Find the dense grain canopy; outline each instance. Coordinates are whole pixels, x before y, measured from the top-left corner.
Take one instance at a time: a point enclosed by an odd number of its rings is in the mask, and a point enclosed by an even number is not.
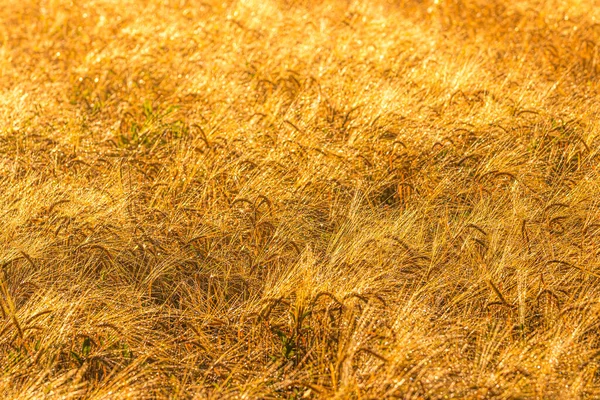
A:
[[[0,18],[0,399],[282,398],[529,399],[599,398],[600,394],[600,123],[600,5],[596,1],[522,0],[296,1],[274,0],[2,0]]]

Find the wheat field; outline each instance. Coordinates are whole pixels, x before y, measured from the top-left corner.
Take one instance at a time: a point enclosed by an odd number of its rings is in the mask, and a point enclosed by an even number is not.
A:
[[[600,3],[595,0],[360,0],[1,0],[0,19],[0,399],[600,399]]]

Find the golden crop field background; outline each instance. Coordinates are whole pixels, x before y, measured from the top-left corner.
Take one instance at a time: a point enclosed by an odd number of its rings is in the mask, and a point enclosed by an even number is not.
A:
[[[0,12],[0,399],[298,399],[302,398],[373,399],[575,399],[600,397],[600,47],[600,5],[597,1],[417,0],[408,1],[144,0],[2,0]]]

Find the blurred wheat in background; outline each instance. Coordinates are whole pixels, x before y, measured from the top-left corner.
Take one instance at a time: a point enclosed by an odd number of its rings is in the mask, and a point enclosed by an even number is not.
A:
[[[522,0],[296,1],[274,0],[1,0],[0,21],[0,398],[5,399],[298,399],[302,398],[373,399],[571,399],[600,397],[600,64],[600,4],[596,1]]]

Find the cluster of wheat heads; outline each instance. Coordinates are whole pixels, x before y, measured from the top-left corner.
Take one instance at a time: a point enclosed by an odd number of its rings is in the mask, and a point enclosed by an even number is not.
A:
[[[600,176],[599,76],[600,12],[592,1],[425,0],[421,1],[129,0],[2,0],[0,16],[0,397],[6,399],[299,398],[468,398],[592,398],[600,396]]]

